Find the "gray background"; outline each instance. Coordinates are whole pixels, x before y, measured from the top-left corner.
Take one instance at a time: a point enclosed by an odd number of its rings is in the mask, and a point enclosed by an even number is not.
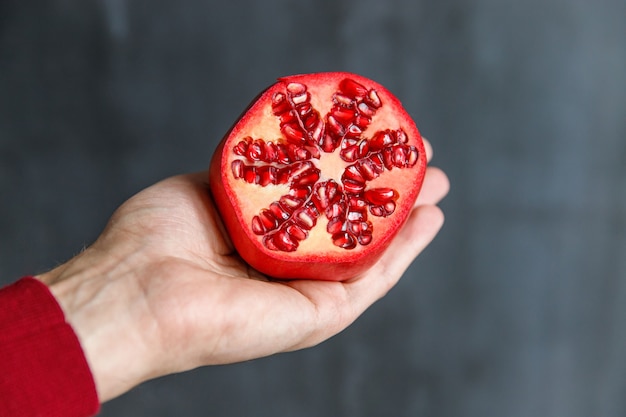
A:
[[[101,416],[543,416],[626,416],[626,3],[622,0],[549,0],[221,1],[1,1],[0,8],[0,279],[3,284],[63,262],[94,240],[116,206],[144,187],[171,174],[206,169],[214,146],[251,98],[280,75],[327,70],[350,70],[375,79],[396,92],[436,149],[435,164],[444,168],[452,180],[452,192],[442,205],[448,219],[439,237],[414,264],[398,286],[344,333],[313,349],[230,366],[205,368],[152,381],[103,406]]]

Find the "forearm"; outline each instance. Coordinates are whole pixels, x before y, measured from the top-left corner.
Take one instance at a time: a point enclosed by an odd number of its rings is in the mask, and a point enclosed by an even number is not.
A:
[[[146,316],[142,311],[145,307],[137,303],[144,298],[135,296],[141,292],[138,280],[128,276],[138,272],[129,257],[117,257],[109,253],[102,253],[95,249],[88,249],[63,265],[37,277],[47,285],[62,309],[68,322],[74,330],[79,340],[94,378],[99,400],[104,402],[121,394],[141,382],[151,377],[150,364],[157,349],[146,345],[146,335],[150,334],[150,322],[138,319]],[[132,283],[138,284],[133,288]]]

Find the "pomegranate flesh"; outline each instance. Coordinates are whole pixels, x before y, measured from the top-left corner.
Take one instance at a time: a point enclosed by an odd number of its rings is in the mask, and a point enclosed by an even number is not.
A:
[[[380,84],[355,74],[335,72],[289,76],[281,78],[258,96],[223,139],[214,153],[209,172],[210,187],[215,203],[235,247],[242,258],[257,270],[274,278],[298,279],[345,280],[364,272],[376,262],[406,220],[421,187],[427,163],[421,136],[412,119],[395,96]]]

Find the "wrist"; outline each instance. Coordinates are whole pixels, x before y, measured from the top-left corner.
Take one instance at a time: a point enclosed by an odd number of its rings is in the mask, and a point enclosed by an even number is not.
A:
[[[157,331],[143,305],[137,258],[141,255],[133,251],[130,256],[116,256],[110,252],[89,248],[64,264],[37,277],[49,287],[64,313],[67,321],[73,328],[80,342],[94,379],[100,402],[104,402],[119,395],[152,376],[150,371],[154,362],[158,360],[155,356],[158,351],[153,344],[158,338],[151,338]]]

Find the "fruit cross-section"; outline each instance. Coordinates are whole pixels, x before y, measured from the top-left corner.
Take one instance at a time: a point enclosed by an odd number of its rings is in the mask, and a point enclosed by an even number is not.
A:
[[[377,112],[384,104],[375,89],[369,89],[348,77],[338,83],[329,112],[323,116],[312,106],[310,94],[305,84],[291,82],[272,96],[272,112],[280,126],[281,138],[277,140],[262,138],[244,137],[231,149],[239,157],[231,162],[233,178],[261,187],[283,184],[288,185],[289,191],[250,219],[251,230],[262,239],[264,246],[271,250],[287,252],[297,251],[300,241],[305,240],[321,216],[327,217],[326,229],[334,245],[347,250],[371,243],[374,226],[368,216],[384,217],[393,216],[399,194],[397,190],[389,187],[368,187],[369,183],[388,170],[413,167],[419,159],[419,150],[409,142],[406,132],[401,129],[379,129],[368,135],[368,129]]]

